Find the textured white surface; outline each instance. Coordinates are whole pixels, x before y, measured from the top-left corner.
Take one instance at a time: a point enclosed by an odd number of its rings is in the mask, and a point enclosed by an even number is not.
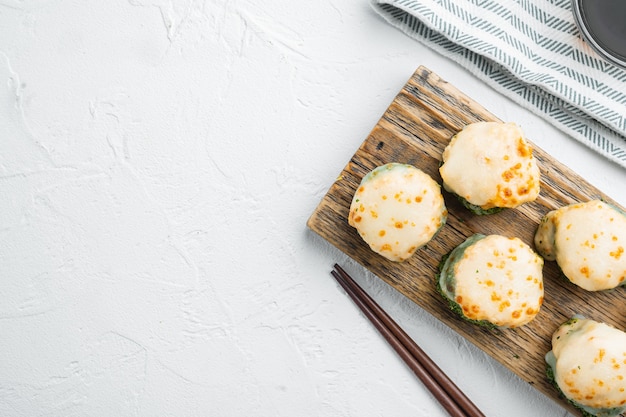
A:
[[[334,261],[342,263],[489,416],[567,415],[560,408],[306,229],[305,222],[331,183],[413,71],[424,64],[504,119],[518,122],[529,138],[625,205],[622,189],[626,173],[487,87],[458,66],[418,44],[384,22],[370,8],[366,0],[320,1],[133,0],[121,1],[0,0],[0,416],[442,416],[446,415],[328,275]]]

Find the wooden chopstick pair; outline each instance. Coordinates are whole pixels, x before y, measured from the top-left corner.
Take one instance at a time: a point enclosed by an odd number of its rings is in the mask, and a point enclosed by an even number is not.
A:
[[[339,283],[372,323],[422,382],[452,417],[486,417],[427,355],[399,326],[338,264],[336,263],[331,273]]]

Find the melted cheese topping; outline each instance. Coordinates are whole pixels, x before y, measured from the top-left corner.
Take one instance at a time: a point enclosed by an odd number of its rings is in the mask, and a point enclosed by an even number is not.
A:
[[[494,207],[513,208],[537,198],[540,187],[540,172],[532,153],[532,149],[526,141],[520,128],[513,123],[479,122],[467,126],[451,139],[442,156],[444,162],[440,169],[445,189],[486,210]]]
[[[447,213],[440,187],[429,175],[410,165],[391,163],[377,168],[364,177],[353,198],[350,209],[348,221],[351,226],[355,227],[362,238],[376,252],[393,261],[402,261],[407,259],[418,249],[430,241],[446,221]]]
[[[626,333],[606,324],[587,319],[573,319],[564,324],[552,335],[552,352],[557,362],[552,366],[558,386],[568,398],[573,400],[581,405],[596,408],[617,408],[626,406]]]
[[[473,320],[486,320],[498,326],[507,327],[517,327],[528,323],[537,315],[543,302],[544,293],[542,272],[543,260],[527,245],[518,238],[509,238],[497,235],[491,235],[483,238],[465,249],[460,260],[454,266],[454,276],[455,280],[454,299],[461,308],[466,317]]]
[[[543,219],[535,235],[535,245],[540,254],[547,260],[555,260],[569,280],[586,290],[595,291],[610,289],[626,283],[626,216],[615,208],[599,200],[594,200],[589,202],[571,205],[549,212]]]

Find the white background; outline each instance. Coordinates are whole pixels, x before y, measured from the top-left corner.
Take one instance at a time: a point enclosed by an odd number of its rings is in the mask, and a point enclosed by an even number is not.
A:
[[[532,141],[624,205],[626,172],[484,85],[469,73],[388,25],[373,12],[366,0],[208,0],[48,1],[0,0],[0,415],[15,417],[48,416],[443,416],[447,415],[329,276],[334,261],[343,264],[489,416],[567,416],[566,412],[308,230],[305,223],[333,181],[415,69],[423,64],[505,120],[518,122]]]

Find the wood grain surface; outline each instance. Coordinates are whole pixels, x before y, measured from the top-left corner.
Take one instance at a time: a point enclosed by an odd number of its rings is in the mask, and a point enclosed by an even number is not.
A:
[[[516,329],[485,329],[463,321],[450,310],[435,288],[435,278],[441,257],[474,233],[516,236],[533,247],[533,237],[542,216],[549,211],[568,204],[601,198],[619,207],[611,198],[589,184],[584,179],[533,144],[534,152],[541,170],[541,192],[537,201],[490,216],[476,216],[460,205],[456,198],[444,192],[444,196],[449,213],[447,224],[427,246],[417,251],[409,260],[402,263],[391,262],[371,251],[354,229],[348,225],[347,218],[352,197],[363,176],[377,166],[391,162],[408,163],[420,168],[441,184],[438,168],[443,150],[452,136],[467,124],[481,120],[494,121],[499,120],[479,104],[426,68],[420,66],[402,89],[338,177],[307,222],[312,230],[497,360],[521,378],[574,413],[581,415],[561,398],[546,378],[544,356],[551,348],[551,335],[561,323],[577,313],[599,321],[603,321],[622,329],[626,328],[626,292],[624,288],[598,293],[587,292],[570,283],[561,275],[555,263],[546,261],[544,268],[545,301],[538,316],[529,324]]]

